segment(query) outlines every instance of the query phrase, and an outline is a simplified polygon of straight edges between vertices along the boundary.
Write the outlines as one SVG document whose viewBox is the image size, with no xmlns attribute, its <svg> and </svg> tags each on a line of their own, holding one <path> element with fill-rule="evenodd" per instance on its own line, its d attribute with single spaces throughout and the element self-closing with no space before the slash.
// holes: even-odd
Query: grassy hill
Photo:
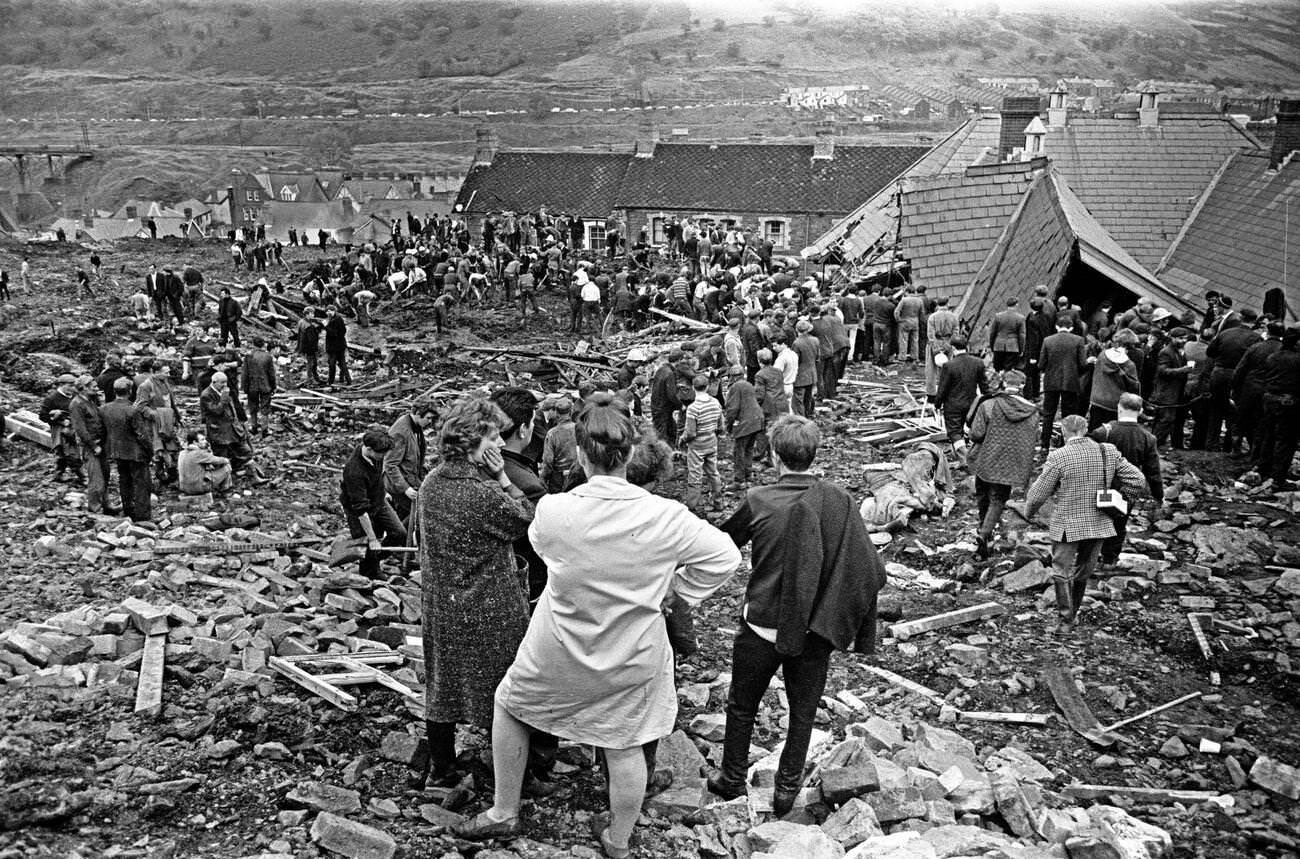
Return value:
<svg viewBox="0 0 1300 859">
<path fill-rule="evenodd" d="M 241 0 L 0 0 L 0 117 L 34 120 L 1 126 L 10 139 L 61 143 L 81 136 L 83 119 L 94 144 L 113 148 L 71 177 L 71 193 L 108 207 L 145 181 L 197 191 L 238 164 L 322 160 L 320 139 L 344 140 L 354 167 L 463 168 L 473 150 L 474 113 L 520 111 L 491 119 L 507 146 L 627 143 L 643 120 L 619 108 L 656 104 L 653 120 L 661 129 L 686 126 L 694 137 L 796 136 L 809 134 L 817 113 L 788 111 L 774 103 L 784 87 L 851 83 L 945 93 L 989 75 L 1037 76 L 1042 82 L 1069 75 L 1109 77 L 1124 85 L 1148 78 L 1196 80 L 1258 94 L 1300 90 L 1300 34 L 1294 26 L 1295 0 L 1241 0 L 1064 7 L 1052 3 L 1001 9 L 995 0 L 953 0 L 953 7 L 864 0 L 850 12 L 816 12 L 790 1 L 708 6 L 678 2 L 407 2 L 383 0 L 254 3 Z M 686 104 L 744 102 L 702 110 L 685 110 Z M 942 121 L 922 130 L 941 135 Z"/>
</svg>

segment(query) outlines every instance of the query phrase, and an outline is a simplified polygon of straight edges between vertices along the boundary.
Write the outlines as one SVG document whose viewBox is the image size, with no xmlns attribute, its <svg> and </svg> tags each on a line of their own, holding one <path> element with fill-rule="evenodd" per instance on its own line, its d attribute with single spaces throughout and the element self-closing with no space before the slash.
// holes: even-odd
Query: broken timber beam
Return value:
<svg viewBox="0 0 1300 859">
<path fill-rule="evenodd" d="M 279 550 L 324 543 L 330 538 L 317 537 L 263 542 L 162 543 L 155 545 L 152 550 L 155 554 L 171 554 L 217 552 L 228 554 L 239 554 L 256 552 L 266 550 Z"/>
<path fill-rule="evenodd" d="M 1207 638 L 1204 626 L 1201 624 L 1204 618 L 1212 618 L 1213 616 L 1190 611 L 1187 615 L 1188 622 L 1199 650 L 1204 659 L 1211 664 L 1213 660 L 1213 653 Z M 1219 686 L 1221 682 L 1219 672 L 1211 667 L 1210 680 L 1212 686 Z"/>
<path fill-rule="evenodd" d="M 1073 784 L 1065 787 L 1062 791 L 1064 795 L 1079 799 L 1100 799 L 1113 796 L 1123 797 L 1136 802 L 1167 804 L 1178 803 L 1193 804 L 1220 799 L 1222 795 L 1212 791 L 1180 790 L 1140 787 L 1084 784 Z"/>
<path fill-rule="evenodd" d="M 139 669 L 139 676 L 134 711 L 151 716 L 160 715 L 162 696 L 167 634 L 163 633 L 146 637 Z"/>
<path fill-rule="evenodd" d="M 974 711 L 959 711 L 959 719 L 963 720 L 1010 724 L 1020 724 L 1041 727 L 1047 726 L 1052 718 L 1051 714 L 1004 712 Z"/>
<path fill-rule="evenodd" d="M 717 331 L 719 327 L 690 318 L 671 313 L 658 308 L 650 307 L 650 312 L 690 328 L 703 331 Z"/>
<path fill-rule="evenodd" d="M 40 420 L 37 415 L 26 410 L 19 410 L 4 417 L 4 431 L 18 436 L 48 449 L 53 449 L 54 445 L 52 435 L 47 424 Z"/>
<path fill-rule="evenodd" d="M 886 669 L 872 665 L 865 665 L 866 670 L 891 683 L 908 691 L 926 698 L 937 704 L 942 705 L 946 703 L 945 697 L 936 691 Z"/>
<path fill-rule="evenodd" d="M 1102 729 L 1100 724 L 1082 697 L 1071 675 L 1064 668 L 1057 666 L 1044 671 L 1042 677 L 1057 706 L 1061 711 L 1070 727 L 1095 745 L 1102 747 L 1114 746 L 1117 738 L 1106 734 Z"/>
<path fill-rule="evenodd" d="M 900 640 L 906 640 L 912 636 L 949 627 L 982 620 L 1002 615 L 1006 612 L 1006 608 L 997 602 L 989 602 L 968 607 L 921 619 L 894 624 L 889 627 L 890 636 Z"/>
<path fill-rule="evenodd" d="M 1202 693 L 1198 691 L 1186 695 L 1161 705 L 1154 707 L 1130 717 L 1116 722 L 1103 728 L 1103 732 L 1108 733 L 1151 716 L 1201 697 Z"/>
</svg>

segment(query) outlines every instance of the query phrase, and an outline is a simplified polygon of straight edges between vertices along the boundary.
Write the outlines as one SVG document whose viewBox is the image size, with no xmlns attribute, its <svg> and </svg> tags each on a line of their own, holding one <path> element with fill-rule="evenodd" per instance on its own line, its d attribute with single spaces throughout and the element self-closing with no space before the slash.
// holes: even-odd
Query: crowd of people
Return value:
<svg viewBox="0 0 1300 859">
<path fill-rule="evenodd" d="M 465 398 L 439 413 L 419 405 L 389 428 L 368 429 L 342 473 L 340 495 L 353 535 L 367 541 L 361 572 L 373 577 L 384 574 L 378 556 L 416 533 L 421 565 L 429 761 L 412 779 L 415 787 L 456 785 L 474 769 L 473 754 L 456 754 L 457 725 L 472 725 L 491 732 L 493 804 L 454 829 L 466 839 L 511 838 L 521 834 L 520 799 L 553 793 L 559 739 L 597 747 L 607 784 L 610 812 L 593 818 L 592 831 L 607 857 L 624 857 L 645 797 L 671 786 L 671 771 L 655 767 L 657 742 L 674 730 L 677 707 L 673 665 L 695 650 L 690 608 L 714 593 L 740 565 L 739 546 L 753 544 L 753 559 L 734 648 L 723 764 L 709 788 L 726 799 L 745 794 L 750 739 L 760 699 L 777 669 L 782 668 L 792 712 L 772 802 L 779 815 L 791 810 L 803 780 L 811 731 L 833 650 L 871 651 L 875 636 L 875 599 L 885 575 L 850 494 L 811 473 L 821 439 L 815 420 L 786 413 L 767 429 L 775 482 L 752 490 L 720 528 L 656 491 L 672 471 L 672 452 L 626 390 L 592 389 L 577 405 L 509 386 L 484 397 Z M 438 443 L 428 461 L 419 438 L 436 424 Z"/>
</svg>

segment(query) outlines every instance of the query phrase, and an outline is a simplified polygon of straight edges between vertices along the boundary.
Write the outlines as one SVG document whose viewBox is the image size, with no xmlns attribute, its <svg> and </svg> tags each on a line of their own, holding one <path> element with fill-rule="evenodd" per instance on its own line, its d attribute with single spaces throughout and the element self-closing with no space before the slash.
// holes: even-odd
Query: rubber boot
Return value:
<svg viewBox="0 0 1300 859">
<path fill-rule="evenodd" d="M 1054 590 L 1058 612 L 1063 619 L 1072 620 L 1075 612 L 1075 607 L 1072 602 L 1071 595 L 1070 583 L 1065 581 L 1057 580 L 1053 581 Z"/>
<path fill-rule="evenodd" d="M 1071 591 L 1070 595 L 1072 604 L 1071 620 L 1077 613 L 1082 604 L 1088 583 L 1088 579 L 1084 578 L 1074 580 L 1071 584 Z"/>
</svg>

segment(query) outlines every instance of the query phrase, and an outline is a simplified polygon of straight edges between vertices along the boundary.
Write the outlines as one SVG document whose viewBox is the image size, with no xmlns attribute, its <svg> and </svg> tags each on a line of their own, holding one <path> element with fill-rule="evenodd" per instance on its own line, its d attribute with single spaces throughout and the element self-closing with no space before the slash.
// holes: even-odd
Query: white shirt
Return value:
<svg viewBox="0 0 1300 859">
<path fill-rule="evenodd" d="M 593 281 L 589 280 L 582 284 L 581 291 L 581 299 L 585 302 L 599 302 L 600 298 L 600 287 Z"/>
<path fill-rule="evenodd" d="M 788 347 L 775 356 L 774 366 L 782 372 L 783 385 L 789 390 L 793 387 L 798 372 L 799 362 L 797 353 L 792 349 Z"/>
</svg>

